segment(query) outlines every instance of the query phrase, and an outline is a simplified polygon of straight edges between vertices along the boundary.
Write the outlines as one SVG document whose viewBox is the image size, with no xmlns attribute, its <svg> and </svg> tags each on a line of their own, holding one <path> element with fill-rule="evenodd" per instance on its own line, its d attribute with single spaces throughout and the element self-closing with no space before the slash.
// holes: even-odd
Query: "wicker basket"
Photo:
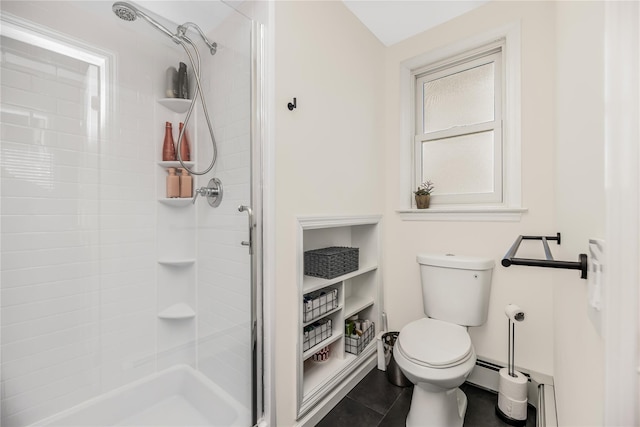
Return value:
<svg viewBox="0 0 640 427">
<path fill-rule="evenodd" d="M 371 322 L 370 327 L 363 331 L 362 335 L 345 335 L 345 351 L 355 355 L 359 355 L 367 346 L 373 339 L 375 335 L 375 326 L 374 322 Z"/>
<path fill-rule="evenodd" d="M 332 279 L 347 273 L 358 270 L 359 266 L 359 249 L 346 247 L 328 247 L 304 252 L 304 274 L 306 275 L 328 279 Z"/>
</svg>

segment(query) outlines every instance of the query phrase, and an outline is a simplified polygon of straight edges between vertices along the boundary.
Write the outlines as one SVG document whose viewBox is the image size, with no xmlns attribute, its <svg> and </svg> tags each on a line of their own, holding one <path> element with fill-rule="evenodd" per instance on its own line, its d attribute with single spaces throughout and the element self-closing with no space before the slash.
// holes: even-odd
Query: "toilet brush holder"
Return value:
<svg viewBox="0 0 640 427">
<path fill-rule="evenodd" d="M 515 370 L 510 373 L 507 367 L 499 370 L 500 377 L 499 384 L 498 402 L 496 408 L 496 414 L 506 423 L 517 426 L 525 426 L 527 418 L 527 409 L 528 401 L 527 397 L 528 387 L 528 381 L 526 376 Z"/>
</svg>

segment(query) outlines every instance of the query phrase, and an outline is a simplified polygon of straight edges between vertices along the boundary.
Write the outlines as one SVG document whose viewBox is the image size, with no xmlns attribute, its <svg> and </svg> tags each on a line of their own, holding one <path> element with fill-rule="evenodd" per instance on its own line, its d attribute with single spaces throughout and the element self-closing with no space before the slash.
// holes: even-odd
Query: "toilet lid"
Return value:
<svg viewBox="0 0 640 427">
<path fill-rule="evenodd" d="M 470 337 L 464 327 L 435 319 L 424 318 L 407 324 L 401 331 L 396 344 L 405 356 L 413 362 L 424 366 L 442 368 L 456 365 L 468 358 L 472 350 Z"/>
</svg>

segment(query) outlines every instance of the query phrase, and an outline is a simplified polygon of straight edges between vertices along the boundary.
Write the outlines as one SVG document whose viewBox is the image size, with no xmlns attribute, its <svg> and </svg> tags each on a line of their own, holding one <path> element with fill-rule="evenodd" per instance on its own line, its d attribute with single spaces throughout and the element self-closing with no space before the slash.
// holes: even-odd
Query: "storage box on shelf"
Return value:
<svg viewBox="0 0 640 427">
<path fill-rule="evenodd" d="M 306 360 L 312 357 L 314 353 L 326 346 L 339 342 L 342 347 L 343 330 L 341 325 L 343 319 L 341 310 L 340 306 L 317 319 L 310 322 L 303 323 L 301 348 L 302 352 L 302 359 Z"/>
<path fill-rule="evenodd" d="M 337 247 L 328 247 L 304 252 L 304 274 L 306 275 L 328 279 L 331 279 L 359 269 L 359 248 Z"/>
<path fill-rule="evenodd" d="M 331 319 L 324 318 L 304 328 L 303 351 L 306 351 L 322 342 L 331 337 L 332 333 L 332 323 Z"/>
<path fill-rule="evenodd" d="M 347 321 L 345 324 L 346 329 L 345 336 L 345 351 L 355 355 L 359 355 L 375 337 L 375 323 L 370 321 L 360 321 L 362 322 L 366 322 L 367 327 L 361 326 L 364 329 L 360 330 L 354 321 Z"/>
<path fill-rule="evenodd" d="M 303 322 L 309 322 L 323 315 L 338 307 L 338 288 L 328 288 L 326 289 L 320 290 L 304 295 L 303 306 Z"/>
</svg>

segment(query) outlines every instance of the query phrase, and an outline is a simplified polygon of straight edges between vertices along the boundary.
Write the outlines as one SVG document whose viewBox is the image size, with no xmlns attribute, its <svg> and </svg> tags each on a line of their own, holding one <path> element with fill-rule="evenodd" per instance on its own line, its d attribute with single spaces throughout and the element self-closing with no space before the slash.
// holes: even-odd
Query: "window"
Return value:
<svg viewBox="0 0 640 427">
<path fill-rule="evenodd" d="M 500 204 L 503 200 L 502 175 L 502 84 L 502 46 L 498 45 L 430 66 L 415 72 L 415 142 L 416 178 L 415 187 L 427 179 L 437 184 L 432 197 L 433 204 Z"/>
<path fill-rule="evenodd" d="M 521 207 L 520 127 L 520 23 L 513 23 L 461 41 L 434 49 L 400 63 L 401 99 L 401 136 L 400 154 L 404 167 L 400 171 L 399 212 L 403 220 L 489 220 L 508 221 L 519 220 L 521 213 L 528 209 Z M 431 199 L 431 209 L 416 210 L 413 192 L 422 181 L 432 180 L 436 187 Z"/>
</svg>

